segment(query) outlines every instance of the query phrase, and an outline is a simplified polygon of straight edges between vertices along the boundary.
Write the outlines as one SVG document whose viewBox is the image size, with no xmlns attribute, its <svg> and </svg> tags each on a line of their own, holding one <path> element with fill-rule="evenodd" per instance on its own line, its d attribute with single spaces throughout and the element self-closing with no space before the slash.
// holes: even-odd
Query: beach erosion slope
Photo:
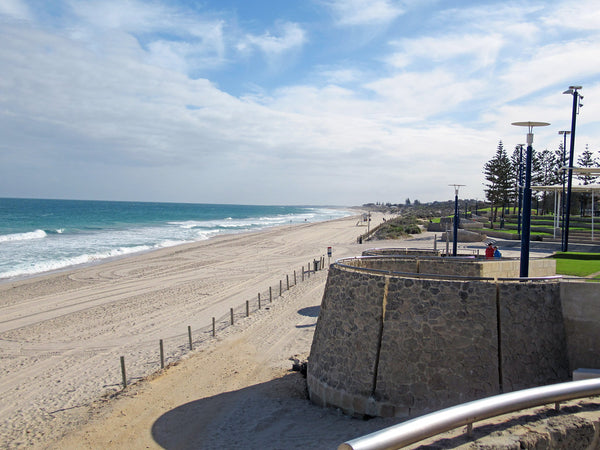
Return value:
<svg viewBox="0 0 600 450">
<path fill-rule="evenodd" d="M 357 245 L 357 237 L 367 229 L 358 225 L 357 216 L 325 222 L 283 226 L 258 232 L 221 236 L 210 240 L 169 248 L 82 268 L 0 284 L 0 350 L 3 362 L 0 372 L 0 448 L 47 448 L 53 444 L 58 448 L 118 448 L 130 441 L 134 448 L 196 447 L 200 438 L 204 448 L 222 448 L 222 436 L 233 436 L 227 420 L 254 430 L 258 423 L 267 428 L 268 418 L 252 417 L 252 403 L 270 395 L 275 402 L 282 402 L 273 392 L 283 389 L 292 403 L 289 423 L 279 421 L 279 426 L 289 430 L 301 444 L 311 429 L 292 430 L 298 418 L 293 409 L 313 408 L 317 415 L 333 414 L 342 425 L 332 443 L 355 435 L 363 429 L 337 413 L 313 407 L 305 400 L 304 385 L 297 374 L 290 374 L 291 356 L 307 357 L 326 278 L 324 270 L 301 282 L 301 269 L 323 255 L 327 262 L 327 247 L 332 246 L 334 258 L 358 255 L 371 244 Z M 193 352 L 188 350 L 188 326 L 198 338 L 210 328 L 211 318 L 227 318 L 231 308 L 239 308 L 263 291 L 263 308 L 219 330 L 217 337 L 196 342 Z M 130 415 L 118 413 L 124 423 L 92 431 L 100 418 L 114 412 L 115 405 L 144 395 L 143 390 L 158 390 L 160 401 L 142 401 L 142 410 Z M 226 402 L 234 402 L 238 416 L 223 417 L 218 427 L 215 421 Z M 146 379 L 122 391 L 120 357 L 124 355 L 129 383 Z M 163 340 L 166 363 L 183 362 L 160 372 L 159 341 Z M 172 425 L 181 421 L 195 423 L 193 437 Z M 287 291 L 287 278 L 296 270 L 298 284 Z M 274 302 L 269 303 L 265 294 L 271 285 Z M 384 217 L 375 214 L 370 226 L 375 226 Z M 279 297 L 280 279 L 286 291 Z M 373 423 L 366 431 L 383 426 Z M 171 378 L 179 384 L 168 385 Z"/>
</svg>

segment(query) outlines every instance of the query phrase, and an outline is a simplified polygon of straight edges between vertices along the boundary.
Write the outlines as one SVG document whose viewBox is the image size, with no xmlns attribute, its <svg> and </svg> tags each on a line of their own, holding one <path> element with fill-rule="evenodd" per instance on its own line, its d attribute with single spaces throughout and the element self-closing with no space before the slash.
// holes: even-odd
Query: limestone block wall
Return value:
<svg viewBox="0 0 600 450">
<path fill-rule="evenodd" d="M 441 258 L 434 255 L 425 250 L 424 254 L 420 254 L 421 250 L 399 249 L 390 248 L 388 249 L 370 249 L 363 252 L 363 256 L 373 256 L 369 259 L 357 258 L 352 264 L 358 267 L 399 272 L 422 273 L 483 278 L 518 278 L 520 274 L 520 260 L 516 258 L 485 259 L 484 257 L 467 257 L 469 256 Z M 529 263 L 529 277 L 544 277 L 556 275 L 556 260 L 547 258 L 539 259 L 531 259 Z"/>
<path fill-rule="evenodd" d="M 379 256 L 400 255 L 423 256 L 441 256 L 441 250 L 424 249 L 398 248 L 374 248 L 363 251 L 362 256 Z"/>
<path fill-rule="evenodd" d="M 570 375 L 564 322 L 560 294 L 560 283 L 556 282 L 501 282 L 497 284 L 499 314 L 498 321 L 501 332 L 500 350 L 501 368 L 501 383 L 505 392 L 513 391 L 568 380 Z"/>
<path fill-rule="evenodd" d="M 585 283 L 572 281 L 560 283 L 560 295 L 567 339 L 567 349 L 569 357 L 570 371 L 580 368 L 591 368 L 600 369 L 600 283 Z"/>
<path fill-rule="evenodd" d="M 388 291 L 376 382 L 373 391 L 374 400 L 395 405 L 394 415 L 409 416 L 430 412 L 452 404 L 457 404 L 498 393 L 497 329 L 496 324 L 495 285 L 484 282 L 462 282 L 411 278 L 388 278 Z"/>
<path fill-rule="evenodd" d="M 385 265 L 379 258 L 355 258 L 341 261 L 331 266 L 309 359 L 307 381 L 311 399 L 318 404 L 338 407 L 349 414 L 411 417 L 467 401 L 523 387 L 565 381 L 568 377 L 568 363 L 558 281 L 544 282 L 509 282 L 480 279 L 437 279 L 419 275 L 385 273 L 366 269 L 371 263 L 378 268 Z M 452 259 L 441 258 L 444 269 Z M 389 265 L 404 264 L 409 262 L 390 261 Z"/>
</svg>

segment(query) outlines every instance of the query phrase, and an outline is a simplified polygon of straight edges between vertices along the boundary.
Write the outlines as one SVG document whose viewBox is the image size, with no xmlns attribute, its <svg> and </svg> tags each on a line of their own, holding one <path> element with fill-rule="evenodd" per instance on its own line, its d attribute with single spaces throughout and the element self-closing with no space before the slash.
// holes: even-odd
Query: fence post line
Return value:
<svg viewBox="0 0 600 450">
<path fill-rule="evenodd" d="M 125 365 L 125 360 L 124 356 L 121 356 L 120 358 L 121 370 L 122 376 L 122 380 L 123 388 L 126 388 L 127 386 L 126 372 Z"/>
<path fill-rule="evenodd" d="M 230 308 L 230 315 L 231 321 L 231 325 L 234 325 L 234 309 L 232 308 Z"/>
<path fill-rule="evenodd" d="M 261 309 L 261 295 L 259 291 L 258 296 L 258 309 Z"/>
<path fill-rule="evenodd" d="M 192 334 L 191 330 L 191 326 L 188 325 L 188 330 L 189 346 L 190 350 L 193 350 Z"/>
<path fill-rule="evenodd" d="M 269 286 L 269 300 L 271 304 L 272 301 L 272 286 Z"/>
<path fill-rule="evenodd" d="M 212 335 L 214 338 L 216 334 L 215 317 L 212 317 Z"/>
<path fill-rule="evenodd" d="M 249 300 L 246 300 L 246 317 L 249 317 Z"/>
<path fill-rule="evenodd" d="M 161 369 L 164 369 L 164 354 L 163 341 L 161 338 L 159 341 L 160 353 L 160 357 Z"/>
</svg>

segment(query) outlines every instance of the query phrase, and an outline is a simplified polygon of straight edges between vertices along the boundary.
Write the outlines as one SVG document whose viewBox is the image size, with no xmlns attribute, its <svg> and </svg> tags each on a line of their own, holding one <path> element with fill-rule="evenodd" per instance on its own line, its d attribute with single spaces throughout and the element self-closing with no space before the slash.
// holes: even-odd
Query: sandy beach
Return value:
<svg viewBox="0 0 600 450">
<path fill-rule="evenodd" d="M 304 360 L 308 355 L 328 270 L 321 270 L 301 280 L 302 268 L 323 255 L 327 263 L 327 246 L 333 247 L 333 259 L 358 255 L 367 247 L 433 247 L 433 233 L 426 233 L 404 241 L 355 242 L 367 227 L 357 225 L 357 216 L 332 221 L 280 227 L 253 233 L 226 236 L 21 281 L 0 284 L 0 352 L 3 362 L 0 374 L 0 447 L 10 448 L 334 448 L 343 441 L 395 423 L 393 419 L 356 420 L 345 416 L 335 410 L 318 408 L 306 400 L 304 378 L 291 370 L 293 357 Z M 124 356 L 129 386 L 123 391 L 120 357 Z M 166 370 L 160 370 L 159 340 L 163 341 Z M 374 215 L 371 227 L 382 221 L 383 215 Z M 234 326 L 230 325 L 230 308 L 235 308 Z M 212 317 L 216 318 L 216 337 L 212 337 Z M 189 349 L 188 326 L 191 331 L 194 349 Z M 261 310 L 257 300 L 261 293 Z"/>
<path fill-rule="evenodd" d="M 179 360 L 203 358 L 216 345 L 236 345 L 226 340 L 227 336 L 240 336 L 240 349 L 253 345 L 245 341 L 239 331 L 255 322 L 279 320 L 273 312 L 298 295 L 300 304 L 289 304 L 291 329 L 310 333 L 316 319 L 315 310 L 320 303 L 326 270 L 301 283 L 301 270 L 333 246 L 334 258 L 360 253 L 356 239 L 367 227 L 356 227 L 357 217 L 322 223 L 312 223 L 268 229 L 261 232 L 222 236 L 214 239 L 125 258 L 84 268 L 0 284 L 0 352 L 3 362 L 0 375 L 0 447 L 42 447 L 81 426 L 114 394 L 122 391 L 120 357 L 124 356 L 129 384 L 160 371 L 159 341 L 163 339 L 165 366 Z M 274 373 L 270 364 L 261 363 L 262 376 L 256 376 L 257 382 L 266 381 L 285 373 L 292 366 L 288 358 L 296 352 L 291 348 L 278 349 L 265 341 L 270 352 L 282 352 L 271 356 L 262 350 L 257 353 L 267 361 L 276 360 Z M 242 387 L 221 382 L 219 370 L 211 368 L 211 394 L 225 392 Z M 225 366 L 237 372 L 252 355 L 247 348 Z M 264 337 L 274 339 L 288 329 L 287 324 L 269 326 Z M 280 280 L 286 291 L 288 278 L 292 284 L 295 270 L 298 284 L 279 298 Z M 229 326 L 230 308 L 235 308 L 235 326 Z M 212 338 L 212 317 L 216 317 L 217 339 Z M 192 332 L 194 351 L 189 350 L 188 325 Z M 245 302 L 251 301 L 249 318 L 245 318 Z M 177 367 L 165 371 L 169 378 L 181 368 Z M 258 310 L 257 293 L 262 295 L 262 310 Z M 305 315 L 297 314 L 300 308 L 309 308 Z M 273 296 L 273 303 L 269 305 L 269 286 Z M 309 347 L 311 336 L 304 337 Z"/>
</svg>

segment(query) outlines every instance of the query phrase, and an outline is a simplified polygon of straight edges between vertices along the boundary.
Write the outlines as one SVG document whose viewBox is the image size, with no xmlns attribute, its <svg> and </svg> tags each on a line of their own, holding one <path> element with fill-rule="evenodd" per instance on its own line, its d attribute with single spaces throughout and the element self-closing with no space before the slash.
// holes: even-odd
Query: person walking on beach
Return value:
<svg viewBox="0 0 600 450">
<path fill-rule="evenodd" d="M 485 256 L 487 259 L 495 257 L 494 256 L 494 249 L 492 243 L 490 242 L 487 247 L 485 251 Z"/>
</svg>

